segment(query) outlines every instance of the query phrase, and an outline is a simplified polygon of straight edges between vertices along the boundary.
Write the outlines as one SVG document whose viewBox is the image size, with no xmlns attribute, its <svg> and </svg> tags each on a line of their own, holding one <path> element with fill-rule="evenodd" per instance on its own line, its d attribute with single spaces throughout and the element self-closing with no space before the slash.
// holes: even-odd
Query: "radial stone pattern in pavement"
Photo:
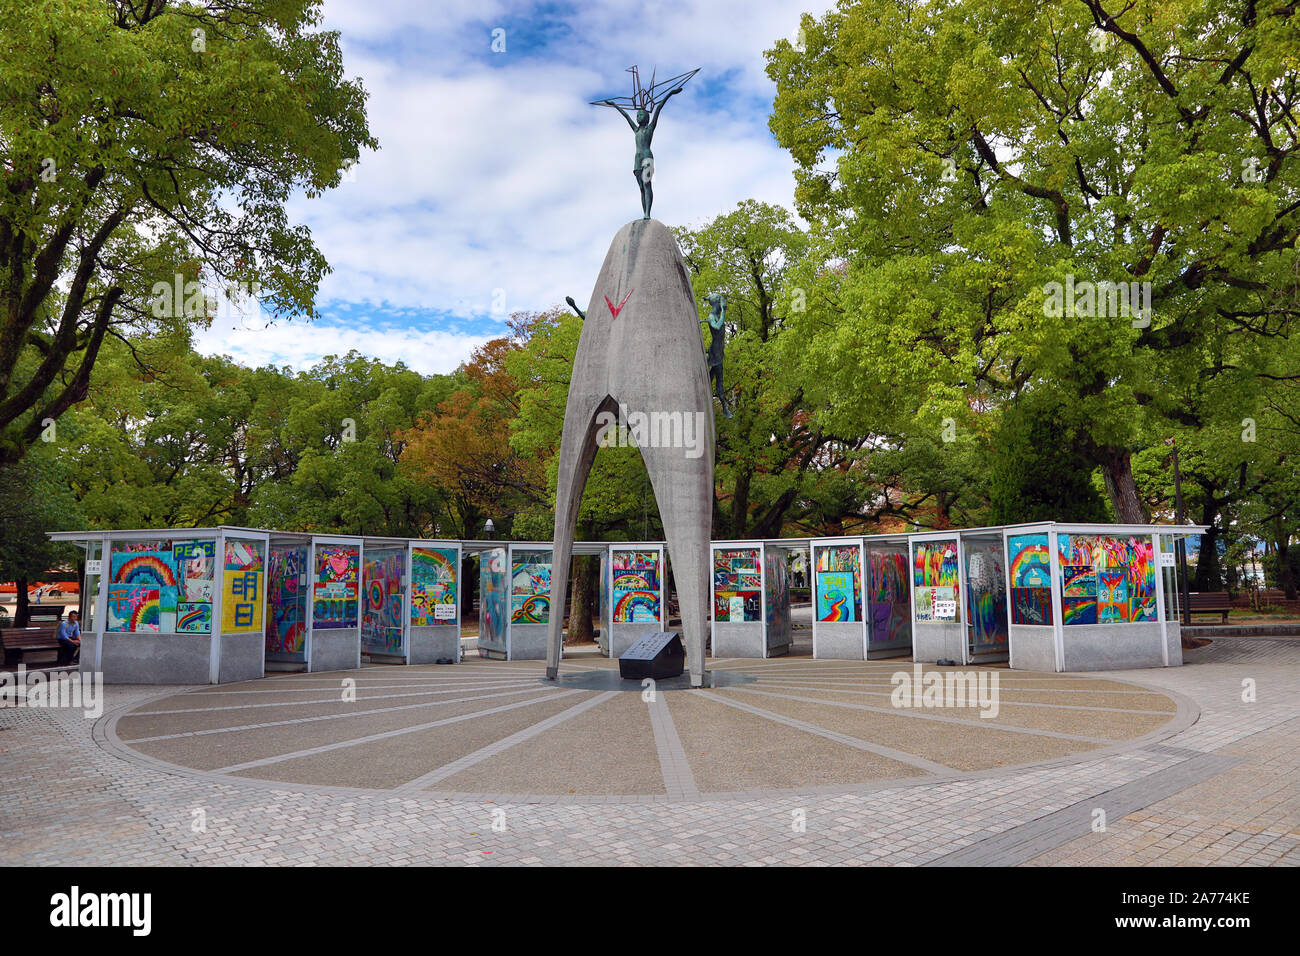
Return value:
<svg viewBox="0 0 1300 956">
<path fill-rule="evenodd" d="M 616 661 L 565 662 L 565 680 L 546 681 L 543 663 L 473 661 L 454 666 L 367 667 L 346 673 L 280 675 L 254 682 L 162 694 L 108 722 L 106 744 L 131 759 L 205 778 L 460 796 L 560 800 L 619 796 L 681 800 L 799 791 L 835 792 L 932 783 L 955 778 L 994 774 L 1022 765 L 1072 761 L 1146 746 L 1192 724 L 1198 712 L 1189 702 L 1130 682 L 1096 677 L 1015 672 L 1002 668 L 963 668 L 998 676 L 997 714 L 978 707 L 895 707 L 893 675 L 913 670 L 909 661 L 846 662 L 793 659 L 710 661 L 718 687 L 645 693 L 639 683 L 615 681 Z"/>
</svg>

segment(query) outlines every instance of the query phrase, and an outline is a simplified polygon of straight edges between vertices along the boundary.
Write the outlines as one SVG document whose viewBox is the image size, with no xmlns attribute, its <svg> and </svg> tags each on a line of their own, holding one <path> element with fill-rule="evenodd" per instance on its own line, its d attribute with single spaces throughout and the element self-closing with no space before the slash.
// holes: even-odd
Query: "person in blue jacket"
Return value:
<svg viewBox="0 0 1300 956">
<path fill-rule="evenodd" d="M 59 653 L 58 664 L 64 664 L 78 663 L 81 640 L 81 635 L 78 618 L 79 614 L 74 610 L 69 612 L 67 620 L 60 621 L 58 626 L 57 637 L 59 644 Z"/>
</svg>

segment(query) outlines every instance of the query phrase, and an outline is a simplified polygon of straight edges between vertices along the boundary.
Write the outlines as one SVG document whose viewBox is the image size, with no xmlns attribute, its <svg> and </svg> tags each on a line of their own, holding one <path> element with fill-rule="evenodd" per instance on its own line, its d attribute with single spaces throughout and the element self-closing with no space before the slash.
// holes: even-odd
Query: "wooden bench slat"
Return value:
<svg viewBox="0 0 1300 956">
<path fill-rule="evenodd" d="M 1222 621 L 1226 622 L 1231 608 L 1231 603 L 1227 592 L 1194 592 L 1189 595 L 1188 611 L 1189 615 L 1200 613 L 1220 613 Z"/>
<path fill-rule="evenodd" d="M 0 646 L 3 650 L 3 657 L 7 663 L 11 656 L 18 660 L 26 661 L 28 652 L 53 653 L 57 656 L 61 649 L 57 636 L 57 626 L 44 625 L 30 628 L 0 628 Z"/>
</svg>

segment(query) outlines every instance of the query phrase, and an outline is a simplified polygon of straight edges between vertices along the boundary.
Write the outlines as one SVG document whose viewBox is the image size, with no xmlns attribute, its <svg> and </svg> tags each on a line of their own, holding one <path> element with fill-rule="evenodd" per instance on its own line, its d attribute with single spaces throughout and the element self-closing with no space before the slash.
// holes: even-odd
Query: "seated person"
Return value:
<svg viewBox="0 0 1300 956">
<path fill-rule="evenodd" d="M 67 620 L 61 621 L 58 626 L 57 637 L 59 644 L 59 652 L 58 663 L 61 665 L 79 662 L 80 639 L 81 635 L 78 621 L 79 613 L 74 610 L 69 612 Z"/>
</svg>

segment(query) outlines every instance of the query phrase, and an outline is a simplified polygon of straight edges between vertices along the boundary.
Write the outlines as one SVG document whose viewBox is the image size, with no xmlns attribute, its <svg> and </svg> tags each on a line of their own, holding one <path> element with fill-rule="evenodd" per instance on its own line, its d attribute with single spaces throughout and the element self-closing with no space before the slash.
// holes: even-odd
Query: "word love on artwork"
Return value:
<svg viewBox="0 0 1300 956">
<path fill-rule="evenodd" d="M 211 540 L 126 541 L 114 543 L 109 560 L 107 630 L 117 632 L 210 633 L 212 624 L 213 572 L 216 544 Z"/>
<path fill-rule="evenodd" d="M 313 583 L 313 627 L 321 629 L 353 628 L 358 626 L 359 616 L 360 549 L 353 545 L 318 546 L 315 557 L 315 579 Z"/>
</svg>

